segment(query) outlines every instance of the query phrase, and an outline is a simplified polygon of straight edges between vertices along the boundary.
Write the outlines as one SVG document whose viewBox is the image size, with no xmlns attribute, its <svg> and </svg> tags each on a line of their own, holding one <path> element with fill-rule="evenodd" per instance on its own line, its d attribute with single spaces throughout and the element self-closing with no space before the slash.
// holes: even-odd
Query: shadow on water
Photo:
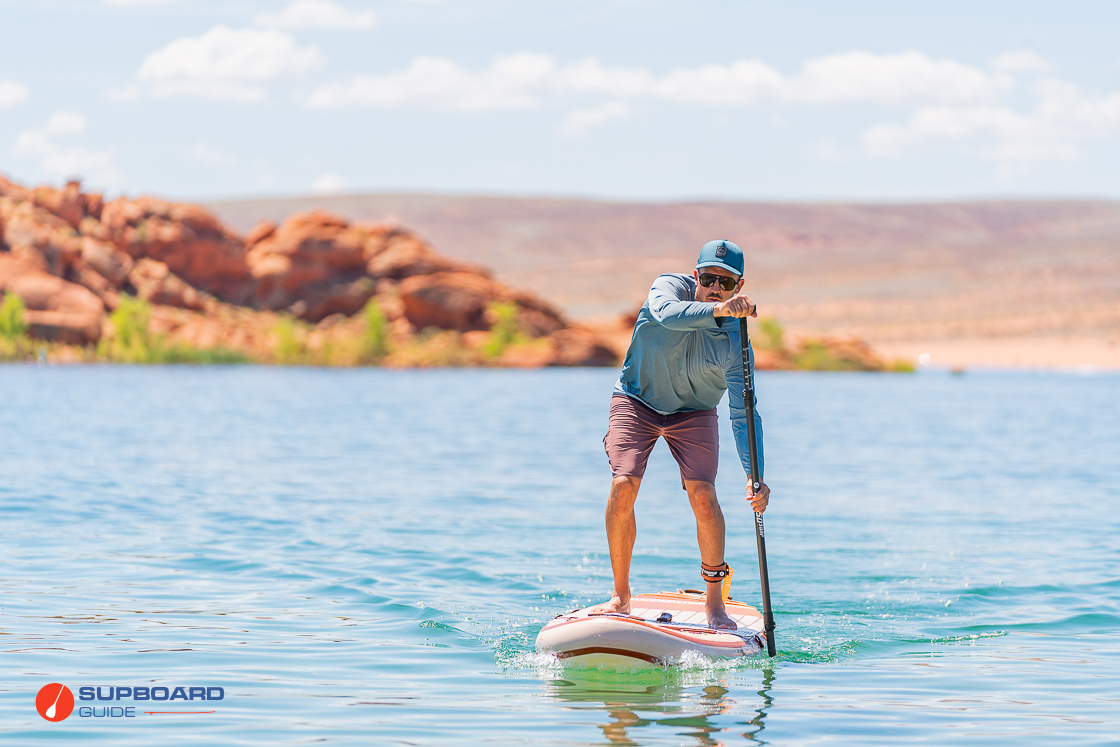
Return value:
<svg viewBox="0 0 1120 747">
<path fill-rule="evenodd" d="M 742 702 L 731 696 L 724 679 L 713 682 L 708 674 L 660 672 L 655 673 L 595 671 L 566 671 L 562 678 L 548 681 L 544 685 L 546 695 L 573 709 L 604 713 L 606 720 L 597 724 L 605 737 L 604 745 L 640 745 L 667 735 L 644 730 L 673 729 L 672 736 L 690 738 L 694 741 L 678 742 L 699 747 L 716 747 L 740 728 L 748 727 L 738 735 L 754 744 L 768 744 L 763 738 L 766 716 L 773 703 L 771 695 L 775 672 L 773 668 L 762 669 L 762 680 L 757 692 L 759 699 L 748 720 L 728 721 L 743 714 Z"/>
</svg>

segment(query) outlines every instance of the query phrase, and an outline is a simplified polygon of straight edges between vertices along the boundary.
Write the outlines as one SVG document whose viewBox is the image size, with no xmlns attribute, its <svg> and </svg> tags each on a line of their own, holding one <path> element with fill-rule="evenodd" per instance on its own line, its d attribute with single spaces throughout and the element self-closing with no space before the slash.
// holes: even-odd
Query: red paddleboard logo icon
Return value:
<svg viewBox="0 0 1120 747">
<path fill-rule="evenodd" d="M 70 689 L 61 683 L 50 683 L 40 689 L 36 697 L 36 708 L 39 714 L 48 721 L 57 722 L 66 719 L 74 709 L 74 696 Z"/>
</svg>

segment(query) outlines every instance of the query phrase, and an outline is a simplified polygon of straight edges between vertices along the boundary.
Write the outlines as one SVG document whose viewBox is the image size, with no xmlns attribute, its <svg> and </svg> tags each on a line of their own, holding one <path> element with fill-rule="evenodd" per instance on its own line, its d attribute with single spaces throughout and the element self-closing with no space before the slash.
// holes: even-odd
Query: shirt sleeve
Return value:
<svg viewBox="0 0 1120 747">
<path fill-rule="evenodd" d="M 743 467 L 749 478 L 751 465 L 748 432 L 746 422 L 746 408 L 743 395 L 745 387 L 741 354 L 738 347 L 740 336 L 736 333 L 730 336 L 736 344 L 736 353 L 728 368 L 726 377 L 728 386 L 730 411 L 733 433 L 736 445 Z M 757 409 L 757 395 L 754 396 L 756 437 L 758 452 L 758 468 L 760 480 L 764 481 L 763 419 Z M 751 347 L 749 353 L 750 370 L 753 376 L 755 358 Z"/>
<path fill-rule="evenodd" d="M 656 322 L 669 329 L 684 330 L 717 328 L 720 326 L 713 314 L 714 304 L 694 301 L 694 284 L 684 275 L 666 274 L 658 277 L 654 282 L 648 295 L 647 304 L 650 314 Z"/>
</svg>

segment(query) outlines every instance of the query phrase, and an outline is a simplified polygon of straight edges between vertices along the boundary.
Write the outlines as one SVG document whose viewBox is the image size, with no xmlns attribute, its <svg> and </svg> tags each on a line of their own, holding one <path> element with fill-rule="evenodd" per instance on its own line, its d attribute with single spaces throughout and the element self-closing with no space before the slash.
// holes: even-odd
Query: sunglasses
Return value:
<svg viewBox="0 0 1120 747">
<path fill-rule="evenodd" d="M 718 282 L 720 289 L 725 292 L 734 290 L 739 282 L 739 279 L 707 273 L 703 273 L 699 275 L 699 282 L 702 287 L 709 288 Z"/>
</svg>

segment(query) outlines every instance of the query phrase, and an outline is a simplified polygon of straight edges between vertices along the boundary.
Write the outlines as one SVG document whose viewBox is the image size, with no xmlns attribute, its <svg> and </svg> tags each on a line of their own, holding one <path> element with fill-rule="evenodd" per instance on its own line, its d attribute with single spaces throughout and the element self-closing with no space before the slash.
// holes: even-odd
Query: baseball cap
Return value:
<svg viewBox="0 0 1120 747">
<path fill-rule="evenodd" d="M 743 276 L 744 262 L 743 252 L 740 247 L 731 241 L 725 239 L 709 241 L 701 249 L 696 268 L 699 269 L 705 267 L 720 266 L 740 276 Z"/>
</svg>

